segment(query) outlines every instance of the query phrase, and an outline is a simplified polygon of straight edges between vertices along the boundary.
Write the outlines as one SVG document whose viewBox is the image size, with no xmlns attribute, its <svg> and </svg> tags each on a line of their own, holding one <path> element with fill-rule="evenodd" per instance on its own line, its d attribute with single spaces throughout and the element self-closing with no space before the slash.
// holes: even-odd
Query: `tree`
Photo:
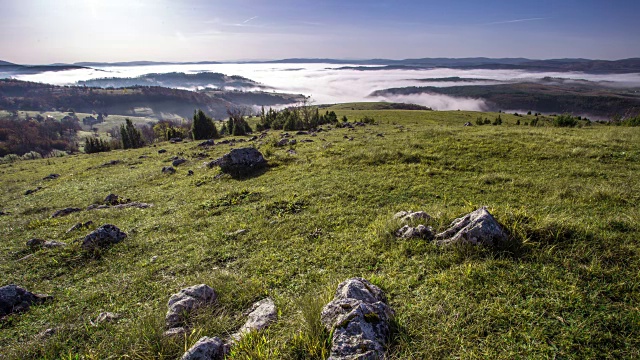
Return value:
<svg viewBox="0 0 640 360">
<path fill-rule="evenodd" d="M 229 118 L 227 122 L 227 130 L 230 135 L 236 136 L 240 136 L 245 135 L 252 132 L 251 128 L 245 119 L 245 115 L 247 112 L 247 108 L 236 107 L 228 108 L 227 111 Z"/>
<path fill-rule="evenodd" d="M 144 146 L 144 142 L 140 130 L 135 127 L 132 123 L 130 119 L 125 119 L 126 123 L 120 126 L 120 134 L 122 145 L 124 149 L 135 148 L 139 148 Z"/>
<path fill-rule="evenodd" d="M 201 109 L 198 109 L 194 114 L 192 126 L 192 135 L 195 140 L 202 140 L 218 138 L 219 137 L 217 129 L 212 119 L 205 114 Z"/>
</svg>

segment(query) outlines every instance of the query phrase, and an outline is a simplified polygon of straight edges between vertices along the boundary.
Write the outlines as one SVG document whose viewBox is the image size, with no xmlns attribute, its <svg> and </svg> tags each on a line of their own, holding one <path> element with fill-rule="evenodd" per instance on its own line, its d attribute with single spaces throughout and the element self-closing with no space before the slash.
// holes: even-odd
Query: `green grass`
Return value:
<svg viewBox="0 0 640 360">
<path fill-rule="evenodd" d="M 326 359 L 329 336 L 319 324 L 319 312 L 341 280 L 362 275 L 384 290 L 397 314 L 389 354 L 390 359 L 468 358 L 640 358 L 639 265 L 640 129 L 596 125 L 582 128 L 525 127 L 512 125 L 520 118 L 502 113 L 504 126 L 461 126 L 481 115 L 494 119 L 494 113 L 335 109 L 339 117 L 347 115 L 352 122 L 371 115 L 380 125 L 333 130 L 309 138 L 315 142 L 295 144 L 296 156 L 272 145 L 275 131 L 258 148 L 267 155 L 271 168 L 259 176 L 236 180 L 204 167 L 197 154 L 205 151 L 212 160 L 230 150 L 226 144 L 204 151 L 193 142 L 178 144 L 163 143 L 141 149 L 20 162 L 0 166 L 2 210 L 11 214 L 0 218 L 0 285 L 15 283 L 55 297 L 53 301 L 0 321 L 0 351 L 6 358 L 175 359 L 201 336 L 228 336 L 244 323 L 242 312 L 266 295 L 275 298 L 280 320 L 267 331 L 244 339 L 229 357 L 233 359 Z M 425 240 L 394 240 L 392 215 L 401 210 L 425 210 L 433 217 L 428 224 L 441 231 L 455 218 L 485 204 L 509 232 L 516 245 L 507 249 L 439 247 Z M 221 304 L 192 316 L 191 333 L 185 339 L 169 340 L 161 338 L 167 299 L 180 288 L 205 282 L 218 291 Z M 98 254 L 85 254 L 75 242 L 91 230 L 65 234 L 73 224 L 90 220 L 97 226 L 111 222 L 130 234 L 126 240 Z M 100 201 L 109 193 L 156 205 L 149 209 L 83 211 L 52 220 L 50 214 L 64 207 L 82 207 Z M 29 260 L 17 261 L 30 253 L 24 242 L 33 237 L 68 242 L 68 248 L 36 251 Z M 119 322 L 94 326 L 90 323 L 104 310 L 123 314 Z M 172 176 L 159 172 L 176 155 L 190 159 Z M 36 334 L 53 327 L 60 329 L 53 337 L 41 341 Z M 121 164 L 104 168 L 98 166 L 110 160 L 123 160 Z M 40 180 L 50 173 L 62 174 L 56 181 Z M 44 188 L 28 197 L 22 193 L 37 186 Z M 244 235 L 225 235 L 239 229 L 249 229 Z"/>
</svg>

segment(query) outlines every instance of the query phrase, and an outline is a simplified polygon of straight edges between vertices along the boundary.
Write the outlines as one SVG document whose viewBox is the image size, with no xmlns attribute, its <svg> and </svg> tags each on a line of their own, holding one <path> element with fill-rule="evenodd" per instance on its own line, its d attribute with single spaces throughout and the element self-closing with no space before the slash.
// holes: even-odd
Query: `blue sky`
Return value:
<svg viewBox="0 0 640 360">
<path fill-rule="evenodd" d="M 239 0 L 0 0 L 0 59 L 20 63 L 43 63 L 89 61 L 169 60 L 176 61 L 269 59 L 297 57 L 368 58 L 465 57 L 473 56 L 548 58 L 578 57 L 608 59 L 640 57 L 640 1 L 593 0 L 485 1 L 458 0 L 448 1 L 371 1 Z"/>
</svg>

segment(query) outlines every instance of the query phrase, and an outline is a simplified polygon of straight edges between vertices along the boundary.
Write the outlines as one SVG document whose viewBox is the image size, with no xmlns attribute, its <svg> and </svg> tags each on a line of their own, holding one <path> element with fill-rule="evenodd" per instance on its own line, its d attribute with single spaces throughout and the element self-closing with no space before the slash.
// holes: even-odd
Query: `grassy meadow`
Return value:
<svg viewBox="0 0 640 360">
<path fill-rule="evenodd" d="M 599 125 L 571 128 L 516 126 L 534 118 L 502 114 L 503 126 L 475 126 L 477 116 L 495 119 L 496 113 L 377 110 L 349 105 L 334 108 L 340 118 L 345 115 L 352 121 L 372 116 L 379 124 L 297 136 L 298 144 L 282 148 L 273 147 L 282 131 L 272 131 L 257 146 L 269 161 L 268 171 L 250 178 L 234 179 L 202 165 L 230 151 L 229 144 L 200 149 L 196 142 L 160 143 L 140 149 L 0 164 L 0 210 L 10 213 L 0 217 L 0 285 L 15 283 L 31 291 L 53 295 L 54 300 L 0 320 L 0 359 L 176 359 L 202 336 L 228 336 L 246 321 L 242 313 L 255 301 L 271 295 L 278 307 L 280 320 L 269 329 L 241 340 L 228 359 L 325 359 L 328 355 L 330 336 L 319 324 L 320 308 L 331 299 L 337 283 L 354 276 L 365 277 L 385 291 L 396 314 L 388 359 L 640 358 L 640 180 L 640 129 Z M 439 247 L 428 241 L 395 239 L 393 215 L 400 210 L 427 211 L 433 218 L 427 223 L 440 232 L 455 218 L 485 205 L 510 234 L 514 246 L 502 249 L 475 247 Z M 185 338 L 162 338 L 167 299 L 181 288 L 202 283 L 212 286 L 219 293 L 219 304 L 192 316 L 191 331 Z M 98 253 L 85 253 L 77 241 L 102 224 L 114 224 L 129 234 L 127 240 Z M 110 193 L 155 205 L 147 209 L 112 209 L 84 211 L 53 219 L 52 212 L 67 207 L 81 207 L 100 202 Z M 24 243 L 31 238 L 64 241 L 68 247 L 30 251 Z M 173 155 L 189 159 L 172 176 L 160 173 Z M 122 315 L 116 322 L 95 324 L 96 317 L 104 310 Z M 73 224 L 93 220 L 91 228 L 65 233 Z M 41 180 L 53 172 L 61 175 L 57 180 Z M 43 189 L 25 197 L 25 191 L 39 186 Z M 118 165 L 101 167 L 110 160 L 122 160 Z M 56 329 L 51 337 L 41 335 L 48 328 Z M 244 235 L 228 234 L 246 228 Z"/>
</svg>

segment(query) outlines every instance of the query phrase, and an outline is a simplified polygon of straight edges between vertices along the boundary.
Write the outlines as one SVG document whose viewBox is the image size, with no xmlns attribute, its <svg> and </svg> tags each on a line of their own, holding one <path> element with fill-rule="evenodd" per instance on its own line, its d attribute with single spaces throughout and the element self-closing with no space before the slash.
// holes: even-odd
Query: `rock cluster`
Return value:
<svg viewBox="0 0 640 360">
<path fill-rule="evenodd" d="M 32 293 L 21 287 L 16 285 L 12 284 L 0 287 L 0 317 L 13 313 L 24 311 L 28 310 L 32 304 L 35 304 L 43 302 L 52 298 L 51 296 Z"/>
<path fill-rule="evenodd" d="M 416 226 L 410 226 L 409 224 L 405 224 L 400 229 L 396 230 L 395 235 L 400 238 L 408 239 L 413 238 L 419 238 L 432 239 L 434 235 L 432 228 L 421 224 Z M 393 218 L 401 222 L 408 223 L 419 220 L 427 221 L 431 218 L 426 212 L 422 211 L 415 212 L 411 211 L 402 211 L 395 214 Z"/>
<path fill-rule="evenodd" d="M 508 239 L 507 235 L 500 225 L 489 212 L 485 206 L 462 217 L 456 219 L 451 223 L 450 228 L 443 232 L 435 236 L 439 244 L 470 243 L 470 244 L 492 246 L 503 243 Z"/>
<path fill-rule="evenodd" d="M 352 278 L 339 284 L 334 299 L 323 308 L 321 315 L 322 323 L 328 331 L 333 332 L 331 352 L 329 360 L 374 359 L 384 359 L 387 340 L 390 335 L 390 321 L 395 313 L 386 303 L 386 298 L 381 289 L 362 278 Z"/>
<path fill-rule="evenodd" d="M 123 232 L 117 227 L 111 224 L 107 224 L 98 228 L 86 236 L 83 240 L 81 246 L 85 250 L 93 250 L 93 249 L 106 247 L 120 242 L 124 240 L 127 236 L 127 234 Z"/>
</svg>

